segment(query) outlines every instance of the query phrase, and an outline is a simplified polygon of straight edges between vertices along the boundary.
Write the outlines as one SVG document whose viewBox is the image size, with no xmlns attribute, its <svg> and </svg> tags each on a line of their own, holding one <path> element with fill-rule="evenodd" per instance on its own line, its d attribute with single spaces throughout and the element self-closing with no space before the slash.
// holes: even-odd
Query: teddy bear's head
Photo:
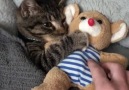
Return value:
<svg viewBox="0 0 129 90">
<path fill-rule="evenodd" d="M 72 5 L 68 5 L 65 9 L 66 20 L 69 25 L 69 33 L 72 33 L 77 31 L 78 30 L 84 32 L 86 32 L 89 36 L 89 40 L 90 44 L 96 48 L 96 49 L 101 50 L 107 47 L 111 43 L 113 43 L 119 41 L 124 38 L 127 34 L 127 28 L 126 24 L 122 21 L 121 20 L 116 22 L 112 23 L 101 13 L 97 11 L 89 11 L 81 13 L 79 13 L 79 8 L 77 4 L 70 4 Z"/>
</svg>

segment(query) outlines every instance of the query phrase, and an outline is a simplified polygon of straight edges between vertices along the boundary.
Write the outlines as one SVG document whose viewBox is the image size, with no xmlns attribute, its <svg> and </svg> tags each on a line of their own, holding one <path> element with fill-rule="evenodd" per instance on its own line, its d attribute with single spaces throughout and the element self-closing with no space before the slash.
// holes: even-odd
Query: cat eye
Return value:
<svg viewBox="0 0 129 90">
<path fill-rule="evenodd" d="M 43 23 L 43 26 L 48 27 L 46 28 L 52 27 L 52 23 L 50 22 L 47 22 Z"/>
<path fill-rule="evenodd" d="M 82 17 L 79 19 L 84 20 L 86 19 L 86 17 Z"/>
<path fill-rule="evenodd" d="M 102 20 L 98 20 L 96 21 L 100 24 L 102 24 Z"/>
<path fill-rule="evenodd" d="M 33 29 L 35 27 L 33 26 L 28 26 L 29 29 Z"/>
</svg>

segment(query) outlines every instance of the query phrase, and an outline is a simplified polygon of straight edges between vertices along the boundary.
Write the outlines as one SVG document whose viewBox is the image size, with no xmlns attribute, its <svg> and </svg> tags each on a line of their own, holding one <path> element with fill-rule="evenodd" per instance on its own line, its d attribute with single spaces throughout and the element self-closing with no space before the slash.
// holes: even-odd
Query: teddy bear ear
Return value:
<svg viewBox="0 0 129 90">
<path fill-rule="evenodd" d="M 79 15 L 80 9 L 79 11 L 79 6 L 76 4 L 71 4 L 67 6 L 66 5 L 64 12 L 64 13 L 66 17 L 66 23 L 69 25 L 72 21 L 73 19 Z"/>
<path fill-rule="evenodd" d="M 125 22 L 120 20 L 121 21 L 118 21 L 114 23 L 112 23 L 111 28 L 112 35 L 111 40 L 112 43 L 118 42 L 119 41 L 126 37 L 128 32 L 127 26 Z"/>
</svg>

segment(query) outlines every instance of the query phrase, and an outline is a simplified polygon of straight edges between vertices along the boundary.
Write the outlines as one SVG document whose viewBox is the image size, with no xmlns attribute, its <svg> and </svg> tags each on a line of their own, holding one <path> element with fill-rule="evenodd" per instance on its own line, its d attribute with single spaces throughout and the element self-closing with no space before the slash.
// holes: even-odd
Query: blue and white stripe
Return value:
<svg viewBox="0 0 129 90">
<path fill-rule="evenodd" d="M 91 83 L 92 82 L 92 78 L 90 70 L 87 65 L 87 61 L 90 60 L 96 60 L 94 61 L 99 62 L 100 56 L 98 51 L 93 48 L 94 47 L 89 46 L 86 50 L 82 51 L 76 51 L 74 52 L 65 59 L 61 61 L 62 62 L 58 64 L 58 67 L 66 73 L 70 78 L 73 83 L 83 86 L 85 86 Z"/>
</svg>

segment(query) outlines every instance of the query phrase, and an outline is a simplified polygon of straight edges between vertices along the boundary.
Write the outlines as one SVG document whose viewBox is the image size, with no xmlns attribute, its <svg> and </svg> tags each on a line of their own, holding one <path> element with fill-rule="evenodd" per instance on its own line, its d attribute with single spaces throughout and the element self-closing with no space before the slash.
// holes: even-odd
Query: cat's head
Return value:
<svg viewBox="0 0 129 90">
<path fill-rule="evenodd" d="M 38 40 L 44 39 L 50 41 L 48 40 L 59 38 L 59 37 L 64 35 L 68 33 L 67 25 L 65 21 L 64 8 L 65 3 L 64 0 L 24 0 L 21 5 L 19 9 L 18 8 L 17 17 L 17 21 L 19 32 L 25 37 L 29 39 Z"/>
</svg>

